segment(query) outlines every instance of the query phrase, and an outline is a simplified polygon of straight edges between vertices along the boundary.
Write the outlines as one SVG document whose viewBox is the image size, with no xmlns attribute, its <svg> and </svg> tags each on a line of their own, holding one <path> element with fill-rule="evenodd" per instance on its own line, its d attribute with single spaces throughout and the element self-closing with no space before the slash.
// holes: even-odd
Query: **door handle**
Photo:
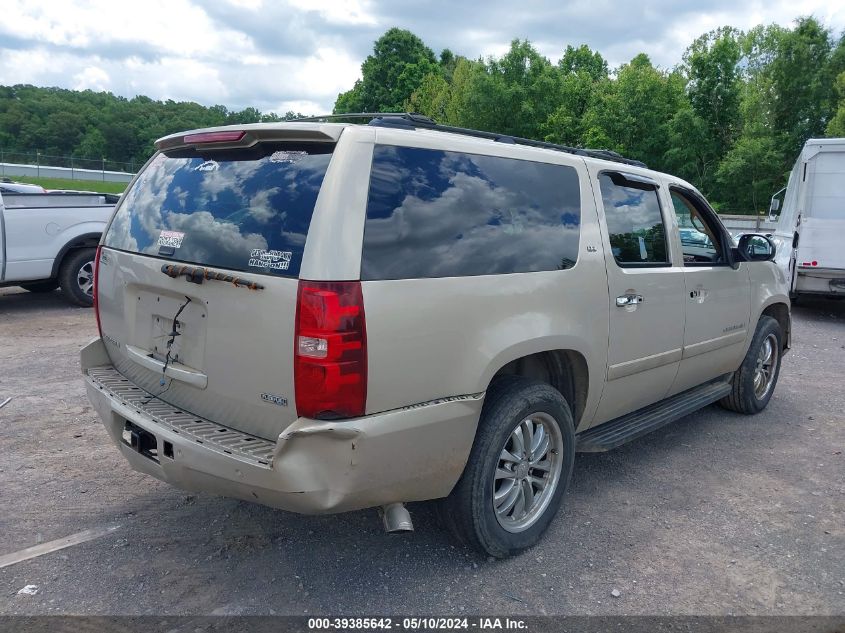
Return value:
<svg viewBox="0 0 845 633">
<path fill-rule="evenodd" d="M 628 295 L 623 295 L 616 298 L 616 307 L 625 307 L 640 304 L 644 302 L 644 296 L 637 294 L 626 294 Z"/>
</svg>

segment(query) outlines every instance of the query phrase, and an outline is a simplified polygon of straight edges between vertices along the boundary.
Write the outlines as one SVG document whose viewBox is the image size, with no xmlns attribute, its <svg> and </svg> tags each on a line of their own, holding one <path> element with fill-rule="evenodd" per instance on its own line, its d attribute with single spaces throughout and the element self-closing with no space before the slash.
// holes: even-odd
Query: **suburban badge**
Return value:
<svg viewBox="0 0 845 633">
<path fill-rule="evenodd" d="M 260 395 L 261 399 L 267 402 L 280 406 L 287 406 L 288 402 L 286 398 L 272 394 L 266 393 L 261 393 Z"/>
</svg>

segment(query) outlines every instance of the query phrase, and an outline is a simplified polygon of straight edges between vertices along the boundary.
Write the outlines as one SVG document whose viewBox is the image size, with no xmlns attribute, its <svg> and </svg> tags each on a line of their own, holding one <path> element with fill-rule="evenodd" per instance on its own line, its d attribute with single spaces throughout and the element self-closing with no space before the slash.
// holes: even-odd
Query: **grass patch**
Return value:
<svg viewBox="0 0 845 633">
<path fill-rule="evenodd" d="M 75 190 L 92 191 L 100 193 L 114 193 L 119 194 L 124 191 L 128 183 L 88 180 L 81 180 L 41 177 L 17 176 L 9 176 L 10 179 L 17 182 L 40 185 L 46 189 L 68 189 Z"/>
</svg>

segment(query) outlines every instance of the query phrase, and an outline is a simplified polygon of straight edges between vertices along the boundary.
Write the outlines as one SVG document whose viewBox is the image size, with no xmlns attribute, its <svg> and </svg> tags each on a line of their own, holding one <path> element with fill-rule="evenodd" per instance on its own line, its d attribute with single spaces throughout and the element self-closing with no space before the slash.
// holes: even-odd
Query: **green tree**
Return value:
<svg viewBox="0 0 845 633">
<path fill-rule="evenodd" d="M 743 212 L 751 211 L 758 213 L 765 209 L 772 193 L 781 186 L 785 174 L 781 168 L 783 157 L 782 150 L 775 138 L 768 136 L 747 136 L 739 139 L 720 164 L 716 176 L 728 199 L 727 210 Z"/>
<path fill-rule="evenodd" d="M 741 85 L 739 64 L 742 54 L 739 31 L 731 27 L 722 27 L 698 37 L 683 55 L 683 69 L 688 81 L 686 90 L 693 110 L 709 129 L 713 150 L 717 156 L 723 155 L 731 146 L 741 127 L 740 111 Z"/>
<path fill-rule="evenodd" d="M 585 45 L 575 48 L 570 45 L 566 49 L 557 66 L 558 70 L 561 75 L 557 106 L 540 128 L 545 140 L 570 145 L 581 145 L 584 134 L 584 117 L 595 96 L 597 87 L 608 80 L 608 67 L 606 61 L 598 52 L 594 52 Z"/>
<path fill-rule="evenodd" d="M 475 91 L 475 86 L 484 80 L 483 75 L 487 72 L 484 63 L 480 61 L 474 61 L 463 58 L 459 58 L 454 70 L 448 97 L 445 122 L 451 125 L 467 127 L 471 127 L 476 119 L 475 112 L 478 108 L 477 103 L 479 96 Z"/>
<path fill-rule="evenodd" d="M 454 54 L 451 50 L 447 48 L 441 51 L 439 63 L 442 76 L 446 81 L 450 83 L 453 77 L 454 71 L 460 58 Z"/>
<path fill-rule="evenodd" d="M 226 124 L 243 124 L 260 122 L 263 114 L 257 109 L 253 107 L 249 107 L 237 112 L 230 112 L 226 117 Z"/>
<path fill-rule="evenodd" d="M 827 127 L 826 134 L 830 137 L 845 137 L 845 71 L 838 75 L 836 82 L 836 91 L 839 97 L 839 101 L 837 109 Z"/>
<path fill-rule="evenodd" d="M 79 142 L 84 130 L 85 120 L 83 116 L 74 112 L 66 111 L 58 111 L 50 114 L 45 121 L 42 131 L 42 141 L 47 153 L 63 155 L 71 153 Z"/>
<path fill-rule="evenodd" d="M 419 113 L 430 117 L 440 123 L 446 123 L 448 119 L 447 113 L 451 95 L 451 88 L 448 82 L 441 74 L 431 73 L 422 79 L 420 86 L 414 91 L 404 107 L 406 111 Z"/>
<path fill-rule="evenodd" d="M 655 68 L 646 54 L 640 54 L 619 69 L 615 78 L 601 82 L 597 87 L 596 96 L 584 116 L 584 144 L 593 147 L 609 149 L 645 161 L 651 168 L 663 168 L 665 155 L 670 147 L 670 125 L 677 110 L 684 99 L 683 78 L 677 73 L 666 73 Z"/>
<path fill-rule="evenodd" d="M 586 45 L 581 45 L 577 49 L 569 44 L 559 62 L 558 66 L 564 74 L 571 74 L 578 75 L 585 72 L 593 81 L 598 81 L 608 77 L 608 66 L 606 61 L 598 51 L 594 52 Z"/>
<path fill-rule="evenodd" d="M 539 54 L 528 41 L 513 40 L 508 52 L 500 58 L 491 58 L 483 62 L 456 67 L 453 82 L 462 81 L 460 88 L 462 94 L 455 95 L 461 103 L 460 110 L 461 124 L 483 130 L 524 137 L 539 138 L 541 134 L 541 126 L 555 110 L 559 99 L 561 80 L 560 74 L 548 59 Z"/>
<path fill-rule="evenodd" d="M 95 127 L 90 127 L 84 134 L 81 141 L 75 149 L 75 153 L 78 157 L 85 158 L 101 158 L 105 157 L 106 151 L 106 140 L 101 131 Z"/>
<path fill-rule="evenodd" d="M 772 91 L 769 104 L 772 114 L 772 122 L 775 130 L 785 135 L 787 156 L 797 155 L 807 138 L 822 135 L 834 109 L 834 76 L 831 61 L 833 46 L 830 34 L 815 18 L 799 18 L 794 29 L 781 32 L 779 37 L 774 40 L 775 49 L 765 73 L 770 81 Z"/>
<path fill-rule="evenodd" d="M 431 49 L 424 44 L 421 39 L 409 31 L 396 28 L 392 28 L 375 42 L 373 54 L 368 56 L 362 65 L 362 78 L 356 82 L 352 89 L 339 95 L 334 108 L 335 113 L 362 111 L 384 112 L 401 110 L 405 103 L 419 86 L 427 75 L 440 72 L 440 68 Z"/>
<path fill-rule="evenodd" d="M 668 125 L 668 148 L 664 156 L 664 162 L 666 170 L 693 183 L 707 195 L 717 191 L 714 181 L 716 169 L 722 157 L 715 146 L 711 127 L 694 111 L 689 103 L 682 102 Z"/>
</svg>

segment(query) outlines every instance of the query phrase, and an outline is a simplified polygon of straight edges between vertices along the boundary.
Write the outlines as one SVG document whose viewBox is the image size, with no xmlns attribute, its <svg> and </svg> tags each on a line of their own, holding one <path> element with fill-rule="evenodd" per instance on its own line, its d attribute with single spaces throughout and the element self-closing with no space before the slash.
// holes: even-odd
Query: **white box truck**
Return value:
<svg viewBox="0 0 845 633">
<path fill-rule="evenodd" d="M 787 186 L 772 197 L 769 220 L 778 222 L 772 237 L 777 245 L 776 261 L 790 279 L 790 292 L 793 298 L 803 295 L 845 296 L 845 138 L 811 139 L 806 142 L 790 174 Z"/>
</svg>

